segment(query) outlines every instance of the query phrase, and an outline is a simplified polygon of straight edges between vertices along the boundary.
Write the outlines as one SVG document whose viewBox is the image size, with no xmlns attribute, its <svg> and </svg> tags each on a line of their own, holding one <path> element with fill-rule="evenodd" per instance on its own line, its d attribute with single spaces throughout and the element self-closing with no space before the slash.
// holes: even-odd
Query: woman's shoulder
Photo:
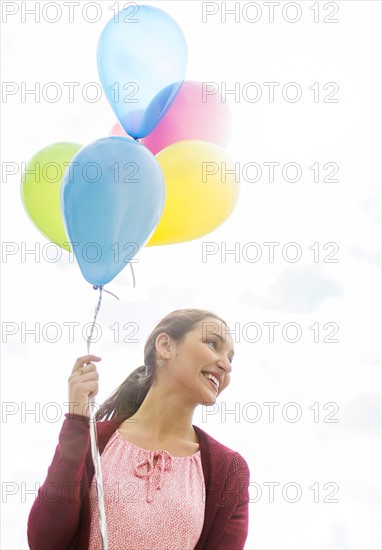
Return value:
<svg viewBox="0 0 382 550">
<path fill-rule="evenodd" d="M 221 459 L 223 458 L 227 460 L 233 461 L 238 464 L 245 469 L 249 469 L 247 463 L 244 457 L 237 451 L 225 445 L 203 430 L 199 427 L 194 425 L 194 427 L 199 438 L 200 445 L 201 451 L 206 450 L 210 453 L 216 455 L 217 458 Z"/>
<path fill-rule="evenodd" d="M 96 424 L 97 430 L 98 443 L 100 454 L 103 451 L 106 445 L 113 434 L 117 429 L 121 423 L 119 419 L 113 419 L 109 420 L 98 421 Z"/>
</svg>

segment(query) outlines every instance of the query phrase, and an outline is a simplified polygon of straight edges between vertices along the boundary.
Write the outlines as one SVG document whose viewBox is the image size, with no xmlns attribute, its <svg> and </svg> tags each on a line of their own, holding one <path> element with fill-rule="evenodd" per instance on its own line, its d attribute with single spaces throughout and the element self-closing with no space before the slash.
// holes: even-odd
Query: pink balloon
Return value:
<svg viewBox="0 0 382 550">
<path fill-rule="evenodd" d="M 119 122 L 116 122 L 110 131 L 109 135 L 114 136 L 130 137 L 125 131 L 122 127 Z"/>
<path fill-rule="evenodd" d="M 200 140 L 212 142 L 223 148 L 228 144 L 231 132 L 232 118 L 228 104 L 223 102 L 220 94 L 201 82 L 191 81 L 185 81 L 165 116 L 148 136 L 140 140 L 154 155 L 171 144 L 184 140 Z M 111 131 L 111 135 L 117 135 L 128 136 L 120 125 L 116 123 Z"/>
</svg>

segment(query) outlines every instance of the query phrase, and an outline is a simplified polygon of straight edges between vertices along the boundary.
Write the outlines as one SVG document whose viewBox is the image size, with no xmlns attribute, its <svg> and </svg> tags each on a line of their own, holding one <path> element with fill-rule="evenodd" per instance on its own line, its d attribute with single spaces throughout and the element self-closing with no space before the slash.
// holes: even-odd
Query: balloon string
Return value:
<svg viewBox="0 0 382 550">
<path fill-rule="evenodd" d="M 89 354 L 92 337 L 96 322 L 97 317 L 101 306 L 102 298 L 102 292 L 103 288 L 102 286 L 98 287 L 96 286 L 92 286 L 95 290 L 99 288 L 100 291 L 99 298 L 95 311 L 91 328 L 90 329 L 87 340 L 87 354 Z"/>
<path fill-rule="evenodd" d="M 130 266 L 133 279 L 133 288 L 135 288 L 135 276 L 133 268 L 132 263 L 130 263 Z"/>
<path fill-rule="evenodd" d="M 96 323 L 96 320 L 101 306 L 102 298 L 102 291 L 103 291 L 115 297 L 118 301 L 119 299 L 116 295 L 109 291 L 105 289 L 104 289 L 103 285 L 99 286 L 94 285 L 93 288 L 95 290 L 99 289 L 100 293 L 98 302 L 95 311 L 91 328 L 90 329 L 89 334 L 87 340 L 87 354 L 89 354 L 91 341 L 92 341 L 92 337 Z"/>
<path fill-rule="evenodd" d="M 119 300 L 119 297 L 118 297 L 113 293 L 107 290 L 102 287 L 99 287 L 100 289 L 103 288 L 103 291 L 113 296 L 114 297 L 118 300 Z M 98 288 L 96 287 L 92 287 L 96 289 Z"/>
<path fill-rule="evenodd" d="M 98 499 L 99 519 L 100 530 L 102 539 L 102 546 L 103 550 L 108 550 L 108 544 L 107 525 L 103 489 L 103 482 L 100 458 L 96 426 L 95 415 L 96 409 L 93 395 L 89 399 L 90 425 L 90 437 L 92 458 L 94 466 L 97 492 Z"/>
<path fill-rule="evenodd" d="M 102 540 L 102 546 L 103 550 L 108 550 L 108 545 L 107 526 L 103 490 L 103 483 L 101 465 L 98 442 L 95 417 L 96 413 L 95 398 L 90 394 L 89 399 L 90 434 L 91 450 L 94 467 L 97 492 L 98 497 L 99 519 L 100 528 Z M 92 286 L 95 290 L 99 289 L 100 293 L 98 302 L 96 307 L 92 325 L 87 340 L 87 354 L 89 354 L 91 341 L 97 318 L 101 306 L 102 298 L 102 292 L 103 290 L 114 297 L 119 300 L 119 298 L 111 292 L 104 289 L 103 286 Z"/>
</svg>

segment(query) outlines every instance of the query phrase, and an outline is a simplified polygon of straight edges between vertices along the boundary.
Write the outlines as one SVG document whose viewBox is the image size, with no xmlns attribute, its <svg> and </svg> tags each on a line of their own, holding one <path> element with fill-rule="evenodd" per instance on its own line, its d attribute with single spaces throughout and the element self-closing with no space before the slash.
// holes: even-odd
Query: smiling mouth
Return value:
<svg viewBox="0 0 382 550">
<path fill-rule="evenodd" d="M 207 383 L 209 383 L 215 391 L 217 393 L 218 393 L 218 389 L 216 385 L 212 380 L 207 378 L 206 376 L 202 375 L 204 379 L 205 379 Z"/>
</svg>

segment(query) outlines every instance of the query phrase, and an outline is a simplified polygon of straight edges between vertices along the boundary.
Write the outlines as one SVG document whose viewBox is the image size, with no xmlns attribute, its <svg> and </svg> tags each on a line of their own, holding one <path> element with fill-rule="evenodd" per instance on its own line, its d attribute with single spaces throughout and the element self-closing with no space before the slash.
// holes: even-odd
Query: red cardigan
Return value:
<svg viewBox="0 0 382 550">
<path fill-rule="evenodd" d="M 40 488 L 28 518 L 28 540 L 31 550 L 88 550 L 89 525 L 84 518 L 84 511 L 89 508 L 89 488 L 94 472 L 90 448 L 89 417 L 66 414 L 53 460 L 44 483 Z M 238 453 L 221 444 L 197 426 L 193 426 L 199 438 L 202 465 L 206 488 L 205 518 L 202 532 L 194 550 L 243 550 L 248 533 L 249 469 L 245 459 Z M 97 423 L 99 451 L 102 453 L 109 439 L 123 421 L 114 419 Z"/>
</svg>

